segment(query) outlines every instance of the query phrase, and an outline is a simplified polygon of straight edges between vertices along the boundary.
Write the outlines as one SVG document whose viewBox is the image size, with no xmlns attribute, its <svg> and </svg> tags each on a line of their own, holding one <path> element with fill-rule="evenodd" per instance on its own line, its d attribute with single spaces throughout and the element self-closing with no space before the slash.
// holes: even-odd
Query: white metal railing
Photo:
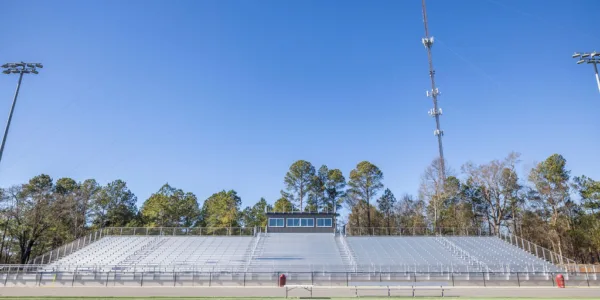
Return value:
<svg viewBox="0 0 600 300">
<path fill-rule="evenodd" d="M 445 227 L 436 229 L 429 227 L 356 227 L 346 226 L 345 233 L 348 236 L 384 236 L 388 235 L 393 236 L 435 236 L 439 235 L 456 236 L 489 236 L 489 233 L 479 228 L 463 228 Z"/>
<path fill-rule="evenodd" d="M 345 239 L 345 236 L 340 234 L 339 237 L 340 242 L 347 257 L 348 257 L 351 268 L 355 271 L 357 270 L 357 265 L 354 253 L 347 243 Z"/>
<path fill-rule="evenodd" d="M 406 274 L 415 273 L 428 273 L 451 274 L 471 273 L 510 274 L 518 273 L 527 274 L 540 274 L 561 273 L 540 269 L 535 270 L 515 267 L 507 271 L 504 265 L 487 265 L 489 270 L 475 270 L 467 264 L 396 264 L 392 265 L 372 264 L 367 265 L 357 264 L 355 270 L 348 271 L 348 265 L 330 264 L 275 264 L 269 265 L 250 266 L 246 273 L 292 272 L 357 273 L 402 273 Z M 80 272 L 152 272 L 157 273 L 177 271 L 182 272 L 218 272 L 239 274 L 243 273 L 244 264 L 236 261 L 223 261 L 214 266 L 191 264 L 170 264 L 166 265 L 154 264 L 120 265 L 100 265 L 78 264 L 60 265 L 56 264 L 48 265 L 0 265 L 0 274 L 10 272 L 38 272 L 49 273 L 72 272 L 76 270 Z M 600 272 L 600 268 L 590 268 L 582 272 L 566 272 L 562 274 L 583 274 Z"/>
<path fill-rule="evenodd" d="M 253 246 L 250 254 L 247 260 L 246 265 L 244 270 L 247 271 L 254 257 L 255 252 L 261 240 L 261 235 L 262 234 L 258 233 L 255 238 L 256 238 L 256 241 Z"/>
<path fill-rule="evenodd" d="M 252 236 L 256 233 L 254 227 L 112 227 L 108 228 L 103 228 L 104 235 L 121 236 L 137 235 L 142 236 L 146 235 L 150 236 L 154 235 L 171 236 L 189 236 L 187 235 L 196 236 L 212 235 L 227 236 Z"/>
<path fill-rule="evenodd" d="M 58 260 L 98 240 L 103 237 L 102 233 L 102 229 L 96 230 L 77 239 L 71 242 L 57 248 L 49 251 L 30 260 L 29 261 L 30 264 L 48 264 Z"/>
<path fill-rule="evenodd" d="M 512 234 L 502 234 L 498 237 L 506 242 L 523 250 L 533 255 L 538 258 L 542 259 L 555 265 L 562 267 L 566 271 L 577 268 L 577 263 L 573 260 L 563 256 L 555 252 L 531 242 Z"/>
</svg>

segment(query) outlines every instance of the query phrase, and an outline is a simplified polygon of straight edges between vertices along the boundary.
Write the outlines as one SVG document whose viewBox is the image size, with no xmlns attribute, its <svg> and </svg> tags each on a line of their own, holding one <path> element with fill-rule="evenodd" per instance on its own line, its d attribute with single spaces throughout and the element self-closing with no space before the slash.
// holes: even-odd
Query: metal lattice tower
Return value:
<svg viewBox="0 0 600 300">
<path fill-rule="evenodd" d="M 442 141 L 443 131 L 440 127 L 440 117 L 442 114 L 442 109 L 438 107 L 437 97 L 440 93 L 435 83 L 435 71 L 433 67 L 431 48 L 435 39 L 429 35 L 425 0 L 422 0 L 422 8 L 425 32 L 425 37 L 421 40 L 427 50 L 429 66 L 429 71 L 431 82 L 431 90 L 426 92 L 427 97 L 432 97 L 434 108 L 429 111 L 429 115 L 435 118 L 436 124 L 436 129 L 434 133 L 438 140 L 439 152 L 440 166 L 439 175 L 443 184 L 445 181 L 445 164 Z"/>
</svg>

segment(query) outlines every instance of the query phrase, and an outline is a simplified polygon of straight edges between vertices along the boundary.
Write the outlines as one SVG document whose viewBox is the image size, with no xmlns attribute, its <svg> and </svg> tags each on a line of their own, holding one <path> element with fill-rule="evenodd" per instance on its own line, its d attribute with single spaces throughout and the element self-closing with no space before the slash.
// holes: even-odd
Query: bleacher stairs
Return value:
<svg viewBox="0 0 600 300">
<path fill-rule="evenodd" d="M 146 257 L 158 248 L 168 240 L 160 236 L 156 237 L 152 238 L 150 242 L 142 247 L 142 248 L 136 251 L 132 254 L 119 263 L 118 262 L 119 267 L 115 267 L 116 269 L 120 269 L 121 265 L 123 269 L 128 269 L 137 265 L 142 259 Z"/>
<path fill-rule="evenodd" d="M 338 246 L 339 252 L 343 262 L 346 267 L 346 271 L 353 272 L 351 271 L 356 271 L 356 262 L 353 251 L 349 248 L 346 241 L 345 240 L 345 236 L 343 235 L 339 235 L 339 234 L 335 236 L 336 245 Z"/>
<path fill-rule="evenodd" d="M 470 271 L 477 272 L 490 271 L 486 264 L 477 259 L 476 257 L 455 244 L 448 239 L 440 235 L 439 235 L 434 239 L 445 248 L 452 253 L 453 256 L 465 262 L 468 267 L 470 267 Z"/>
</svg>

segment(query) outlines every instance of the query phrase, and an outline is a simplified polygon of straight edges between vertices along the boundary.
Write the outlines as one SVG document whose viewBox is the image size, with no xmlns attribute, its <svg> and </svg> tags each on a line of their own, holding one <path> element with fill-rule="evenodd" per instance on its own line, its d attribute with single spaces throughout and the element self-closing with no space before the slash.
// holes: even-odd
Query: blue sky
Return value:
<svg viewBox="0 0 600 300">
<path fill-rule="evenodd" d="M 385 185 L 398 195 L 417 192 L 421 172 L 438 155 L 433 120 L 426 114 L 433 104 L 425 95 L 429 82 L 426 52 L 420 41 L 424 34 L 419 0 L 391 1 L 29 1 L 2 1 L 3 21 L 0 60 L 42 62 L 46 67 L 36 76 L 25 77 L 0 170 L 0 187 L 20 183 L 43 172 L 56 179 L 67 176 L 80 180 L 93 177 L 103 184 L 118 178 L 125 180 L 141 202 L 166 182 L 195 194 L 202 200 L 221 189 L 236 189 L 246 206 L 263 197 L 272 203 L 279 195 L 288 166 L 299 158 L 342 170 L 346 176 L 357 163 L 367 159 L 383 169 Z M 593 0 L 466 0 L 458 1 L 428 0 L 431 34 L 436 38 L 433 53 L 440 96 L 445 153 L 450 164 L 457 172 L 465 161 L 483 163 L 515 151 L 522 152 L 521 172 L 554 153 L 564 154 L 574 175 L 584 174 L 600 180 L 599 97 L 591 65 L 578 66 L 570 56 L 574 51 L 600 50 L 600 38 L 593 30 L 597 22 L 597 3 Z M 0 81 L 0 117 L 7 116 L 18 77 L 1 76 Z"/>
</svg>

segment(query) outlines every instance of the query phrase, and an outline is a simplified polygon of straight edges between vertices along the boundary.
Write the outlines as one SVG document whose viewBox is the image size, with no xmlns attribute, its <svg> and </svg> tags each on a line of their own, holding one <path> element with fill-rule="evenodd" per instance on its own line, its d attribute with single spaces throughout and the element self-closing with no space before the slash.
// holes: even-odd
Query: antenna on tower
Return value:
<svg viewBox="0 0 600 300">
<path fill-rule="evenodd" d="M 429 115 L 435 118 L 436 124 L 436 129 L 433 134 L 438 138 L 440 168 L 439 169 L 439 176 L 443 184 L 446 178 L 445 173 L 445 162 L 443 152 L 442 137 L 444 133 L 440 126 L 440 117 L 442 114 L 442 109 L 438 107 L 437 97 L 440 93 L 435 83 L 435 72 L 432 61 L 432 53 L 431 48 L 434 42 L 434 38 L 429 36 L 428 24 L 425 0 L 422 0 L 422 9 L 425 32 L 425 37 L 421 40 L 427 50 L 429 66 L 429 73 L 431 81 L 431 90 L 427 91 L 426 92 L 427 97 L 432 97 L 434 108 L 429 111 Z"/>
</svg>

